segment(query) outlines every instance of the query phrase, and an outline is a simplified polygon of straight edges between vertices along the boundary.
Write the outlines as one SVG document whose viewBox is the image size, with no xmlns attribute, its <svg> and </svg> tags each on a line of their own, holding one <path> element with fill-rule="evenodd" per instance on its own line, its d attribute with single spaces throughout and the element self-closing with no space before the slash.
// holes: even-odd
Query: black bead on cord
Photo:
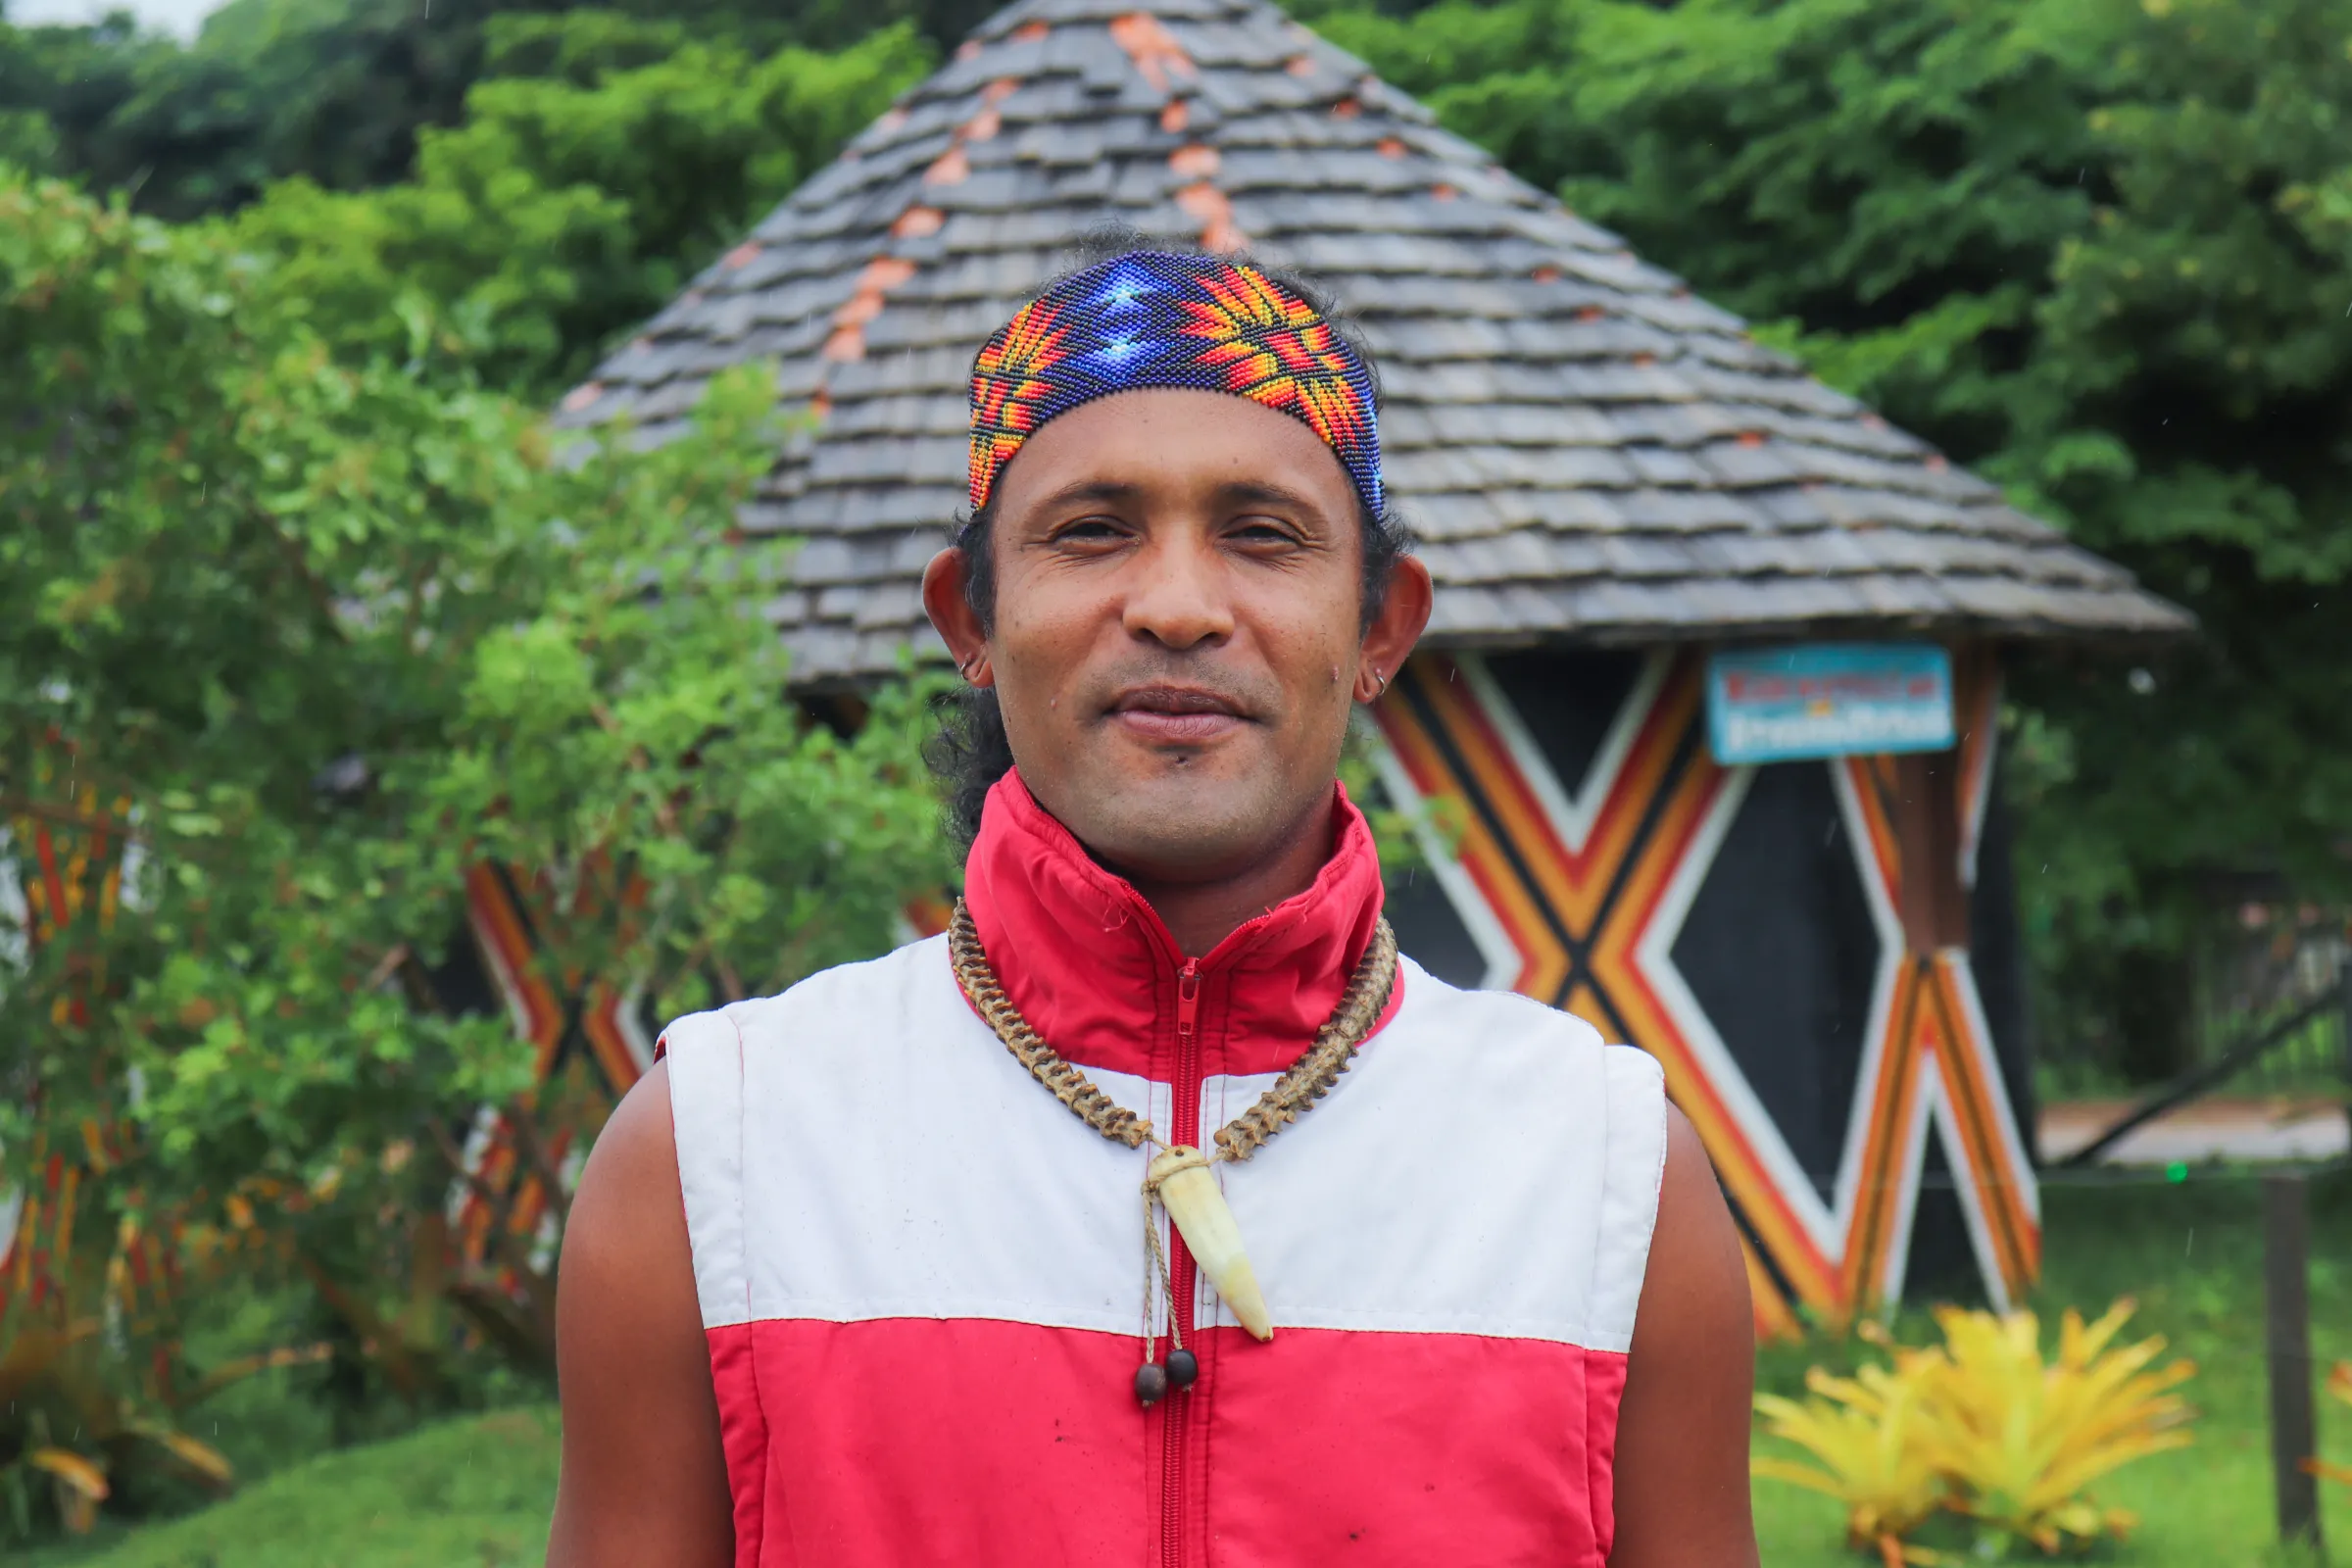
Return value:
<svg viewBox="0 0 2352 1568">
<path fill-rule="evenodd" d="M 1140 1403 L 1148 1408 L 1172 1392 L 1182 1392 L 1196 1384 L 1199 1374 L 1198 1356 L 1190 1349 L 1178 1348 L 1170 1350 L 1164 1363 L 1145 1363 L 1138 1368 L 1135 1379 L 1135 1391 Z"/>
</svg>

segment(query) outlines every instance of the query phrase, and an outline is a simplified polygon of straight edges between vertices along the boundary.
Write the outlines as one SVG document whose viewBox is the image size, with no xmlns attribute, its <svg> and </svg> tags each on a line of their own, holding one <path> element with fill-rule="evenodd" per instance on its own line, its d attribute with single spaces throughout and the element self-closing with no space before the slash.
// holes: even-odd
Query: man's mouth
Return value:
<svg viewBox="0 0 2352 1568">
<path fill-rule="evenodd" d="M 1163 745 L 1201 745 L 1235 731 L 1249 721 L 1240 705 L 1227 696 L 1200 687 L 1157 684 L 1132 687 L 1118 694 L 1109 706 L 1107 717 L 1140 739 Z"/>
</svg>

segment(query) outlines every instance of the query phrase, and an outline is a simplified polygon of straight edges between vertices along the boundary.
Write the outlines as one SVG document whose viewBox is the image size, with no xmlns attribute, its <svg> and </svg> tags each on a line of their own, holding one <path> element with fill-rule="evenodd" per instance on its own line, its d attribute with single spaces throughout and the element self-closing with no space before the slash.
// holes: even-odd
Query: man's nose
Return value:
<svg viewBox="0 0 2352 1568">
<path fill-rule="evenodd" d="M 1131 636 L 1151 639 L 1177 651 L 1225 640 L 1233 632 L 1233 612 L 1215 551 L 1206 541 L 1181 538 L 1156 542 L 1135 562 L 1135 577 L 1125 605 L 1123 623 Z"/>
</svg>

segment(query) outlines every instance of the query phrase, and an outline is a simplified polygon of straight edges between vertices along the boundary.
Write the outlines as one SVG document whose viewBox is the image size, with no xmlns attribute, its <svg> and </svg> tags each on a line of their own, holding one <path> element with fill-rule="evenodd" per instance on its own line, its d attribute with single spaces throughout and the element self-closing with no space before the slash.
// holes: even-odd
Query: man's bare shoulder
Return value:
<svg viewBox="0 0 2352 1568">
<path fill-rule="evenodd" d="M 565 1568 L 656 1562 L 718 1565 L 733 1560 L 731 1510 L 671 1123 L 668 1063 L 659 1062 L 622 1098 L 594 1146 L 575 1194 L 564 1238 L 558 1300 L 559 1376 L 564 1426 L 564 1461 L 549 1560 Z"/>
<path fill-rule="evenodd" d="M 597 1139 L 580 1182 L 579 1199 L 590 1200 L 593 1176 L 601 1167 L 606 1182 L 625 1192 L 664 1178 L 674 1193 L 677 1181 L 677 1162 L 670 1118 L 669 1062 L 659 1059 L 620 1100 Z"/>
<path fill-rule="evenodd" d="M 1679 1108 L 1666 1107 L 1666 1147 L 1656 1221 L 1641 1298 L 1618 1434 L 1615 1480 L 1617 1538 L 1611 1568 L 1676 1568 L 1694 1561 L 1742 1568 L 1758 1560 L 1749 1507 L 1747 1463 L 1754 1326 L 1739 1237 L 1698 1136 Z"/>
</svg>

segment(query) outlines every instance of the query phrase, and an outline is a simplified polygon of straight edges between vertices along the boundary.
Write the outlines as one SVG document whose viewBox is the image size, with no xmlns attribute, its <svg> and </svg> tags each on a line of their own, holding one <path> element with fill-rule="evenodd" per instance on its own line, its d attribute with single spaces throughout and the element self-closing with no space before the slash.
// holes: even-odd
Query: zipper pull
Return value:
<svg viewBox="0 0 2352 1568">
<path fill-rule="evenodd" d="M 1177 1033 L 1180 1041 L 1190 1040 L 1196 1029 L 1199 999 L 1199 959 L 1189 957 L 1179 975 L 1177 1021 Z"/>
</svg>

